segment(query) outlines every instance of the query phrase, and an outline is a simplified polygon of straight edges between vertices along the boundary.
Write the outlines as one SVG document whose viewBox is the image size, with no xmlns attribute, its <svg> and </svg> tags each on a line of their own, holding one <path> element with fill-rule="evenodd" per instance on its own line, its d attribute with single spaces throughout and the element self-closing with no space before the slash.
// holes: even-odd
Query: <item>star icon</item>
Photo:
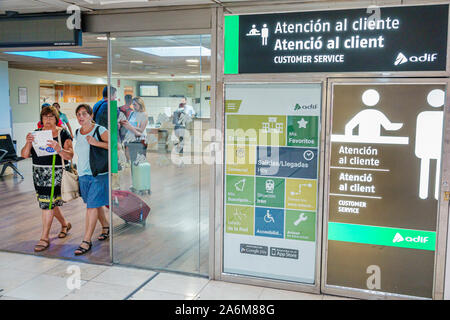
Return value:
<svg viewBox="0 0 450 320">
<path fill-rule="evenodd" d="M 303 117 L 300 121 L 297 121 L 297 122 L 299 126 L 299 128 L 306 128 L 306 126 L 308 122 L 309 121 L 305 121 Z"/>
</svg>

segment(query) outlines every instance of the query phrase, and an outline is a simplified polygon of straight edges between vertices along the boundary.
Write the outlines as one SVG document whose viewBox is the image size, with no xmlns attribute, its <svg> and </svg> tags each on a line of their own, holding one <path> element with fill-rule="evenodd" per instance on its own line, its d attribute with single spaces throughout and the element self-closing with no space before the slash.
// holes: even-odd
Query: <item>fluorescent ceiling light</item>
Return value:
<svg viewBox="0 0 450 320">
<path fill-rule="evenodd" d="M 200 61 L 196 59 L 187 59 L 186 62 L 191 63 L 197 63 Z"/>
<path fill-rule="evenodd" d="M 3 53 L 14 55 L 18 55 L 37 58 L 46 59 L 84 59 L 101 58 L 97 56 L 95 56 L 67 51 L 55 50 L 57 51 L 33 51 L 5 52 Z"/>
<path fill-rule="evenodd" d="M 199 46 L 176 46 L 174 47 L 157 47 L 135 48 L 131 48 L 131 49 L 153 55 L 165 57 L 178 57 L 201 56 L 211 56 L 211 50 L 207 48 Z"/>
<path fill-rule="evenodd" d="M 131 60 L 130 63 L 138 64 L 142 64 L 144 62 L 142 61 L 138 60 L 140 61 L 136 60 Z"/>
<path fill-rule="evenodd" d="M 100 36 L 96 38 L 99 40 L 107 41 L 105 40 L 109 39 L 105 36 Z M 117 39 L 113 37 L 110 38 L 112 41 L 115 40 Z"/>
<path fill-rule="evenodd" d="M 85 64 L 93 64 L 93 62 L 87 61 L 83 61 L 80 63 Z"/>
<path fill-rule="evenodd" d="M 200 66 L 198 65 L 194 65 L 190 64 L 187 66 L 191 67 L 195 67 L 197 68 Z"/>
</svg>

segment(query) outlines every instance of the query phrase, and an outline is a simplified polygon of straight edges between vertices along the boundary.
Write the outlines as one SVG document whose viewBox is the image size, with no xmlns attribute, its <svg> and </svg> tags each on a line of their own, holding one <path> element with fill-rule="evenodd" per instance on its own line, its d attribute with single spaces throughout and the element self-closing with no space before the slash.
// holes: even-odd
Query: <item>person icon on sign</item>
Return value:
<svg viewBox="0 0 450 320">
<path fill-rule="evenodd" d="M 252 29 L 245 35 L 250 36 L 258 36 L 260 35 L 260 31 L 256 29 L 256 25 L 252 25 Z"/>
<path fill-rule="evenodd" d="M 435 186 L 434 198 L 438 201 L 439 191 L 440 163 L 442 150 L 443 128 L 443 111 L 423 111 L 417 116 L 416 127 L 415 154 L 420 160 L 420 172 L 419 195 L 421 199 L 428 199 L 430 164 L 431 159 L 436 159 Z M 430 91 L 427 97 L 427 101 L 430 106 L 434 108 L 439 108 L 443 106 L 445 101 L 445 92 L 440 89 L 435 89 Z"/>
<path fill-rule="evenodd" d="M 356 114 L 345 126 L 345 135 L 331 135 L 331 141 L 336 142 L 374 143 L 387 144 L 409 144 L 409 137 L 381 136 L 381 127 L 389 131 L 396 131 L 403 127 L 403 123 L 394 123 L 389 120 L 383 112 L 373 109 L 365 109 Z M 363 103 L 368 107 L 374 107 L 379 101 L 380 97 L 378 92 L 372 88 L 363 92 L 362 99 Z M 353 136 L 353 130 L 358 126 L 358 134 Z"/>
<path fill-rule="evenodd" d="M 261 28 L 262 45 L 265 46 L 267 45 L 267 41 L 269 34 L 269 29 L 267 28 L 267 24 L 264 24 L 262 30 Z"/>
</svg>

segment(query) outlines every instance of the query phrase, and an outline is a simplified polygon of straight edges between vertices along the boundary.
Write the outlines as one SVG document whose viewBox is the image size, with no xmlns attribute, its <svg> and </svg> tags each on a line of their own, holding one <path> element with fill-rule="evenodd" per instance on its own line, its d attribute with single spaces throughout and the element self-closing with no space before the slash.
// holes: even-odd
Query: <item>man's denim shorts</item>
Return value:
<svg viewBox="0 0 450 320">
<path fill-rule="evenodd" d="M 81 196 L 84 202 L 87 204 L 87 208 L 98 208 L 104 206 L 109 205 L 109 191 L 108 174 L 102 174 L 95 177 L 89 175 L 79 176 L 80 190 Z"/>
</svg>

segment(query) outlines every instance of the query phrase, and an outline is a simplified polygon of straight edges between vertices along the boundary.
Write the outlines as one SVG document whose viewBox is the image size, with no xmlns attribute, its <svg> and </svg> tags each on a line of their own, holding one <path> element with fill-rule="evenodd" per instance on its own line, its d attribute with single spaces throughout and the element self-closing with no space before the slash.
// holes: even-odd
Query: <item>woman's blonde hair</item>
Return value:
<svg viewBox="0 0 450 320">
<path fill-rule="evenodd" d="M 138 111 L 140 112 L 145 112 L 146 110 L 145 104 L 142 98 L 140 97 L 135 97 L 134 99 L 133 97 L 133 102 L 137 103 L 140 107 L 142 109 Z"/>
</svg>

